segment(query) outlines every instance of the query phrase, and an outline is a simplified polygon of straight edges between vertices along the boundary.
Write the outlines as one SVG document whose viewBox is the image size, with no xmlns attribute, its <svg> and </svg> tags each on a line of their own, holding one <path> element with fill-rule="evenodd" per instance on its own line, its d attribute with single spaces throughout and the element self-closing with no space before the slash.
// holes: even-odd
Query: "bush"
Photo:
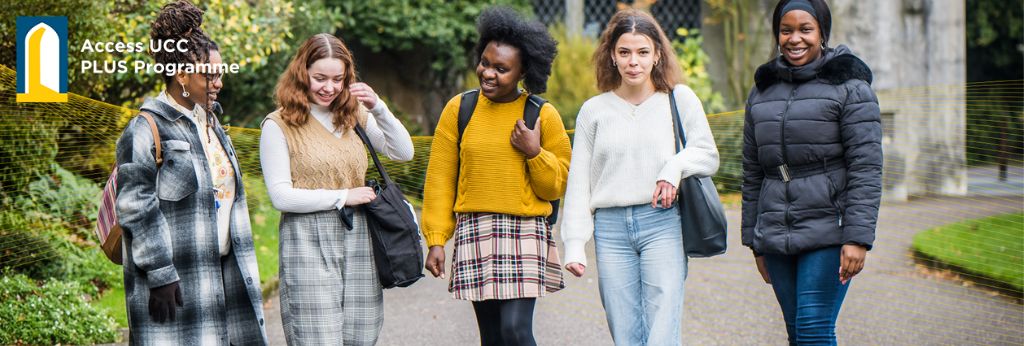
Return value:
<svg viewBox="0 0 1024 346">
<path fill-rule="evenodd" d="M 53 230 L 46 229 L 49 225 L 43 222 L 33 222 L 17 211 L 1 211 L 0 216 L 0 270 L 8 270 L 26 274 L 34 278 L 44 278 L 52 272 L 51 268 L 60 263 L 65 258 L 59 250 L 61 240 Z"/>
<path fill-rule="evenodd" d="M 114 342 L 117 338 L 116 323 L 105 312 L 85 303 L 88 295 L 84 293 L 81 284 L 74 282 L 49 281 L 40 286 L 26 276 L 6 273 L 0 279 L 0 305 L 0 344 L 85 344 Z"/>
<path fill-rule="evenodd" d="M 599 94 L 597 87 L 596 78 L 591 61 L 591 57 L 597 46 L 596 40 L 580 35 L 570 36 L 562 23 L 551 27 L 551 34 L 558 42 L 558 53 L 552 67 L 552 73 L 548 81 L 548 92 L 543 95 L 558 110 L 567 129 L 575 129 L 575 120 L 582 105 L 589 98 Z"/>
<path fill-rule="evenodd" d="M 91 238 L 93 224 L 96 219 L 101 192 L 100 188 L 89 180 L 78 176 L 55 164 L 51 164 L 52 175 L 39 174 L 37 179 L 28 185 L 28 194 L 16 197 L 15 202 L 16 207 L 30 217 L 63 225 L 71 231 L 70 235 L 89 244 L 86 240 Z"/>
<path fill-rule="evenodd" d="M 725 110 L 724 100 L 721 94 L 713 90 L 712 80 L 705 67 L 710 57 L 702 50 L 703 40 L 698 29 L 679 28 L 676 35 L 683 40 L 673 41 L 673 47 L 676 52 L 679 64 L 683 72 L 685 83 L 693 90 L 703 104 L 706 114 L 717 113 Z"/>
</svg>

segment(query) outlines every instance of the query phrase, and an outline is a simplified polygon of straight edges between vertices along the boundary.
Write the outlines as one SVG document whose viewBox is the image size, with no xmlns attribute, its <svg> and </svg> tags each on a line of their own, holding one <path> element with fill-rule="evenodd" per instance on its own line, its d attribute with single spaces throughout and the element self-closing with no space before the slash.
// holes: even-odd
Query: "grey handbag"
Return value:
<svg viewBox="0 0 1024 346">
<path fill-rule="evenodd" d="M 715 186 L 710 176 L 691 176 L 681 180 L 678 186 L 678 204 L 682 227 L 683 244 L 686 256 L 691 257 L 710 257 L 725 253 L 727 245 L 727 223 L 723 207 Z M 680 151 L 680 141 L 684 149 L 686 144 L 686 137 L 680 121 L 674 91 L 669 94 L 670 99 L 674 131 L 679 140 L 675 141 L 676 153 Z"/>
</svg>

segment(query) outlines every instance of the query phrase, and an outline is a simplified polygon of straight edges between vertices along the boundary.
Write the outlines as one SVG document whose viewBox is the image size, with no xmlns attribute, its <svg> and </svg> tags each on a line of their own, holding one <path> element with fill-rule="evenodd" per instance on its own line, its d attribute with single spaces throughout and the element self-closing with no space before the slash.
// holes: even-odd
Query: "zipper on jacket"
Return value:
<svg viewBox="0 0 1024 346">
<path fill-rule="evenodd" d="M 788 113 L 799 85 L 796 85 L 791 91 L 786 103 L 786 107 L 782 115 L 780 123 L 780 138 L 782 158 L 782 165 L 788 165 L 785 131 L 785 124 Z M 787 231 L 786 236 L 785 248 L 787 253 L 791 252 L 790 246 L 791 230 L 792 222 L 790 210 L 791 202 L 789 184 L 788 178 L 784 183 L 785 195 L 785 208 L 784 219 Z"/>
</svg>

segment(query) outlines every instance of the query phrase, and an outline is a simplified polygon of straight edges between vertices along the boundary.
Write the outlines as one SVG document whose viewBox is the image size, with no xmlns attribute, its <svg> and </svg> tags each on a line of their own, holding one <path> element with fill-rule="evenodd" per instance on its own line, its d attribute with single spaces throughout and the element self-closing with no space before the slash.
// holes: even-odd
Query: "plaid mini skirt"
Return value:
<svg viewBox="0 0 1024 346">
<path fill-rule="evenodd" d="M 551 229 L 544 217 L 522 217 L 506 214 L 484 213 L 458 213 L 449 291 L 455 299 L 474 301 L 497 299 L 537 298 L 561 290 L 564 286 L 557 247 L 553 239 Z"/>
</svg>

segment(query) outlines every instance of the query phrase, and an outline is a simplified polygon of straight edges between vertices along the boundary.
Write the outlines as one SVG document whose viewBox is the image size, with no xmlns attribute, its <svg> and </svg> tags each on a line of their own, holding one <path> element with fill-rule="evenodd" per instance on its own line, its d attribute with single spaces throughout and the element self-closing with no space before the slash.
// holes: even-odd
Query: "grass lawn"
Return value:
<svg viewBox="0 0 1024 346">
<path fill-rule="evenodd" d="M 970 274 L 1003 283 L 1019 291 L 1024 290 L 1024 217 L 1024 213 L 1012 213 L 992 217 L 970 220 L 946 225 L 928 230 L 915 235 L 912 247 L 920 253 L 949 265 L 961 268 Z"/>
<path fill-rule="evenodd" d="M 247 178 L 245 183 L 252 230 L 261 280 L 265 291 L 276 286 L 278 267 L 278 223 L 281 215 L 271 204 L 261 177 Z M 123 287 L 119 285 L 107 291 L 98 299 L 92 301 L 92 305 L 106 308 L 121 327 L 127 327 L 127 320 Z"/>
</svg>

